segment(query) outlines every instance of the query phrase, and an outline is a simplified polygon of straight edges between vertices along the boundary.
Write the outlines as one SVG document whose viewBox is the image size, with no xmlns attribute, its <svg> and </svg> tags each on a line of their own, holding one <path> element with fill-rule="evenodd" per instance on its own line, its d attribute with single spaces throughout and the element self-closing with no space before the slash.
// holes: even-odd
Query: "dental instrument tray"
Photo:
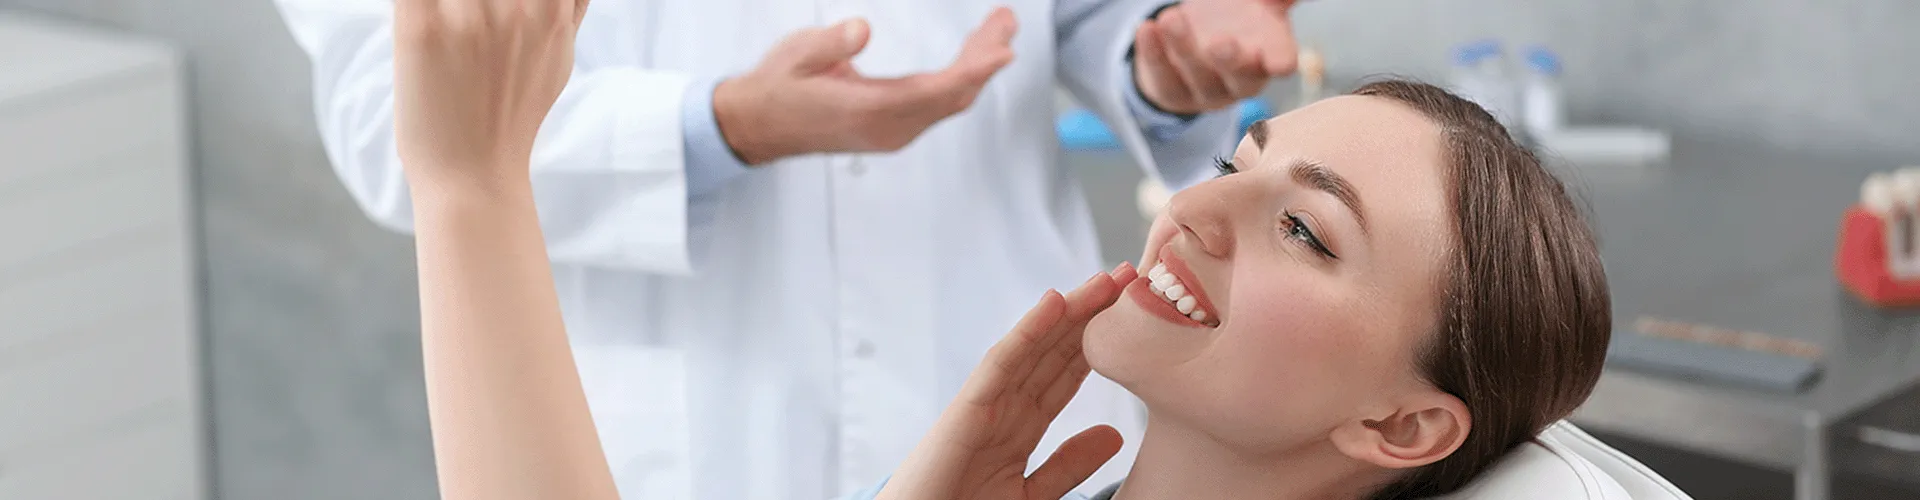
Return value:
<svg viewBox="0 0 1920 500">
<path fill-rule="evenodd" d="M 1822 373 L 1822 351 L 1818 346 L 1764 334 L 1640 317 L 1632 330 L 1618 331 L 1612 336 L 1606 362 L 1611 366 L 1645 373 L 1708 383 L 1739 386 L 1773 392 L 1800 393 L 1813 386 Z"/>
</svg>

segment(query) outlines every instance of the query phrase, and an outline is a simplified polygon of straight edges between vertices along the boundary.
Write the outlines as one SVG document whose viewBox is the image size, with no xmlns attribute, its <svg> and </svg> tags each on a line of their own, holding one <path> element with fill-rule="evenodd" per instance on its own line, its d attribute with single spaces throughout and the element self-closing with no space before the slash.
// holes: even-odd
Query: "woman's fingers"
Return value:
<svg viewBox="0 0 1920 500">
<path fill-rule="evenodd" d="M 1062 411 L 1083 384 L 1085 379 L 1091 371 L 1089 364 L 1084 356 L 1077 356 L 1044 387 L 1044 392 L 1037 393 L 1036 398 L 1038 408 L 1049 422 Z"/>
<path fill-rule="evenodd" d="M 1063 323 L 1085 323 L 1095 315 L 1109 306 L 1118 298 L 1120 289 L 1108 273 L 1098 273 L 1066 296 L 1068 308 Z"/>
<path fill-rule="evenodd" d="M 1015 326 L 1009 333 L 993 346 L 963 388 L 961 395 L 964 401 L 984 402 L 1001 393 L 1006 387 L 1022 385 L 1036 375 L 1035 370 L 1046 367 L 1040 388 L 1056 376 L 1060 368 L 1078 354 L 1078 338 L 1068 345 L 1061 342 L 1070 333 L 1078 332 L 1077 328 L 1061 328 L 1063 322 L 1081 326 L 1100 310 L 1112 304 L 1118 295 L 1119 287 L 1110 273 L 1100 273 L 1065 296 L 1050 290 Z"/>
<path fill-rule="evenodd" d="M 1125 287 L 1129 286 L 1138 276 L 1138 271 L 1130 262 L 1124 262 L 1108 273 L 1117 285 L 1124 291 Z"/>
<path fill-rule="evenodd" d="M 1123 439 L 1117 430 L 1109 426 L 1101 425 L 1086 429 L 1065 441 L 1026 481 L 1025 498 L 1050 499 L 1063 497 L 1073 488 L 1086 480 L 1119 451 L 1123 444 Z"/>
<path fill-rule="evenodd" d="M 1100 311 L 1110 306 L 1118 297 L 1120 288 L 1109 273 L 1100 273 L 1091 278 L 1084 284 L 1066 295 L 1067 309 L 1060 321 L 1056 322 L 1044 341 L 1040 342 L 1045 352 L 1038 359 L 1037 365 L 1032 372 L 1021 378 L 1019 391 L 1024 394 L 1041 394 L 1073 361 L 1083 358 L 1081 334 L 1087 322 Z"/>
<path fill-rule="evenodd" d="M 1039 302 L 1022 317 L 1011 331 L 991 348 L 963 386 L 959 396 L 960 401 L 976 404 L 986 404 L 1010 387 L 1016 386 L 1038 361 L 1044 351 L 1038 344 L 1055 333 L 1054 325 L 1059 322 L 1067 307 L 1066 299 L 1055 290 L 1045 292 Z"/>
</svg>

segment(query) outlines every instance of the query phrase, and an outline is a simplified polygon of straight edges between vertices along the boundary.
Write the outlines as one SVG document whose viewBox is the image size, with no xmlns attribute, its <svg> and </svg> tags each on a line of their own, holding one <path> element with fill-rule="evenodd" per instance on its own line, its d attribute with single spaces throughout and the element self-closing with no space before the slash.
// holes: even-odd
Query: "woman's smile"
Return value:
<svg viewBox="0 0 1920 500">
<path fill-rule="evenodd" d="M 1140 273 L 1139 277 L 1127 288 L 1128 295 L 1142 308 L 1171 323 L 1188 327 L 1217 328 L 1224 319 L 1210 299 L 1203 284 L 1174 250 L 1174 243 L 1170 241 L 1159 249 L 1152 260 L 1159 260 Z"/>
</svg>

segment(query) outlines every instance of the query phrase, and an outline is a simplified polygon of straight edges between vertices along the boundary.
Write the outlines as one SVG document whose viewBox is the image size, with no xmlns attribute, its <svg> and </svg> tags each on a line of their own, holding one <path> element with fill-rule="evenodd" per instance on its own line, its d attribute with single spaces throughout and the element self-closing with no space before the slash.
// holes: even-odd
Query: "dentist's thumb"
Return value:
<svg viewBox="0 0 1920 500">
<path fill-rule="evenodd" d="M 870 25 L 863 19 L 856 18 L 847 20 L 825 28 L 808 30 L 801 33 L 792 40 L 796 58 L 794 62 L 796 69 L 805 72 L 822 71 L 848 61 L 864 49 L 870 38 Z"/>
</svg>

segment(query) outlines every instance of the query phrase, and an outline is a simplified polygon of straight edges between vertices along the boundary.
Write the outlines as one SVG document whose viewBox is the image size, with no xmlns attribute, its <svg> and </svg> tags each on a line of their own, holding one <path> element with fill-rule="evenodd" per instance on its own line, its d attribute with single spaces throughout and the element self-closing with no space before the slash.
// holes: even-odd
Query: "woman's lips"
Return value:
<svg viewBox="0 0 1920 500">
<path fill-rule="evenodd" d="M 1204 319 L 1213 324 L 1218 324 L 1225 319 L 1211 302 L 1205 289 L 1184 260 L 1173 249 L 1173 242 L 1168 242 L 1157 254 L 1158 265 L 1165 266 L 1166 270 L 1184 288 L 1185 294 L 1194 298 L 1196 303 L 1196 309 L 1204 313 Z M 1141 275 L 1151 278 L 1153 267 L 1148 267 Z"/>
<path fill-rule="evenodd" d="M 1186 315 L 1180 313 L 1173 304 L 1168 302 L 1151 288 L 1150 280 L 1145 274 L 1141 274 L 1126 287 L 1125 293 L 1136 305 L 1170 323 L 1185 327 L 1204 328 L 1212 327 L 1194 320 Z"/>
</svg>

